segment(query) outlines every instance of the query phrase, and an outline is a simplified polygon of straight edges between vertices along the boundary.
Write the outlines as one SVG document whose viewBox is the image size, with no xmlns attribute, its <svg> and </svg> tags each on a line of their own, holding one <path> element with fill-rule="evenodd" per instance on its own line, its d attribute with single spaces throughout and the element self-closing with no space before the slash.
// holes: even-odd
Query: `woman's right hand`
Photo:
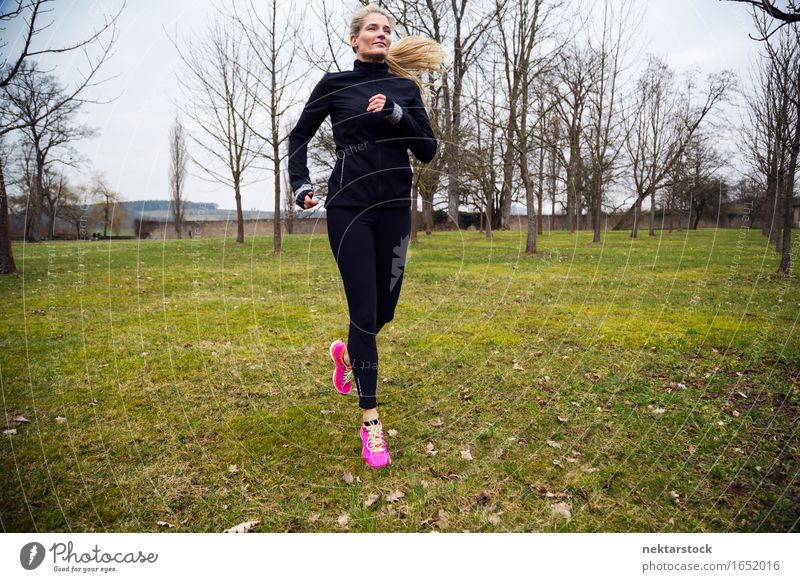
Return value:
<svg viewBox="0 0 800 582">
<path fill-rule="evenodd" d="M 317 205 L 318 201 L 313 199 L 312 196 L 313 196 L 313 192 L 308 192 L 310 193 L 307 193 L 304 199 L 304 208 L 307 209 L 311 208 Z"/>
</svg>

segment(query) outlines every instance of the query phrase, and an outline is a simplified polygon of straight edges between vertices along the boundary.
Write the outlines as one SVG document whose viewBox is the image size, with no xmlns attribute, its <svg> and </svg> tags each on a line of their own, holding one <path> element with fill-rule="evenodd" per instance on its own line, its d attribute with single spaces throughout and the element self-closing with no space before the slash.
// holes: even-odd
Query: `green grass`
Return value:
<svg viewBox="0 0 800 582">
<path fill-rule="evenodd" d="M 372 471 L 361 461 L 357 396 L 340 397 L 330 385 L 329 342 L 347 334 L 347 303 L 326 236 L 296 235 L 284 237 L 285 252 L 274 257 L 271 238 L 249 238 L 243 246 L 217 239 L 15 245 L 15 255 L 23 276 L 0 278 L 0 380 L 5 428 L 18 431 L 0 439 L 0 518 L 3 531 L 159 531 L 159 520 L 174 525 L 169 531 L 220 531 L 243 521 L 260 520 L 254 531 L 769 531 L 797 531 L 800 506 L 798 427 L 800 423 L 800 343 L 797 329 L 800 283 L 775 276 L 777 258 L 757 231 L 705 230 L 629 240 L 627 233 L 610 233 L 600 245 L 592 244 L 590 233 L 542 235 L 537 256 L 524 255 L 525 233 L 498 231 L 492 243 L 476 232 L 422 234 L 410 251 L 396 318 L 381 333 L 378 402 L 394 461 L 387 469 Z M 569 520 L 552 510 L 558 501 L 570 506 Z M 368 508 L 363 502 L 373 492 L 382 498 Z M 405 494 L 393 503 L 385 499 L 393 490 Z M 20 413 L 31 423 L 13 422 Z"/>
</svg>

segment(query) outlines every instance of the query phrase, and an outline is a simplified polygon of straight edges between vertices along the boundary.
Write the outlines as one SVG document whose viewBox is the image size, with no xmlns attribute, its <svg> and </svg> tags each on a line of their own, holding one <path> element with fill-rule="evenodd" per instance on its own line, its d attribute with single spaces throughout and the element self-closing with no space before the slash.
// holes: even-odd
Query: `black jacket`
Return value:
<svg viewBox="0 0 800 582">
<path fill-rule="evenodd" d="M 410 207 L 412 172 L 409 162 L 408 149 L 423 163 L 429 163 L 435 155 L 437 146 L 417 85 L 411 80 L 389 74 L 387 63 L 366 62 L 356 59 L 352 71 L 325 74 L 315 87 L 296 125 L 289 135 L 289 175 L 296 202 L 303 209 L 305 194 L 315 189 L 310 179 L 307 164 L 307 145 L 327 116 L 331 116 L 337 159 L 329 180 L 325 207 L 340 206 L 368 207 L 380 203 L 381 207 Z M 383 111 L 366 111 L 370 97 L 379 93 L 387 97 Z"/>
</svg>

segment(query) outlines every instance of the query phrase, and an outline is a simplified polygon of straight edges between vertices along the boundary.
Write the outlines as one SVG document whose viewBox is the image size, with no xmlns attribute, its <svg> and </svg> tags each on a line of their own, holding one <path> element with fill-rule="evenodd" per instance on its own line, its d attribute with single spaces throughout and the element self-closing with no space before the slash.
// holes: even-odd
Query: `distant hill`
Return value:
<svg viewBox="0 0 800 582">
<path fill-rule="evenodd" d="M 121 204 L 127 208 L 127 218 L 125 227 L 133 227 L 133 223 L 136 218 L 151 220 L 172 221 L 171 202 L 167 200 L 139 200 L 137 201 L 126 201 Z M 236 221 L 236 209 L 220 209 L 218 203 L 212 202 L 194 202 L 186 201 L 185 219 L 195 221 L 227 220 Z M 271 219 L 274 213 L 270 211 L 248 211 L 243 211 L 244 219 Z"/>
</svg>

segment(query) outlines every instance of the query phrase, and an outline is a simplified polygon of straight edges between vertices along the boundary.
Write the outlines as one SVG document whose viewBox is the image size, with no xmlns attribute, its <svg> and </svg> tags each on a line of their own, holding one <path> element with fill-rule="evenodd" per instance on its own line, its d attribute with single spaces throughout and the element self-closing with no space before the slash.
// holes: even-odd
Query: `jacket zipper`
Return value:
<svg viewBox="0 0 800 582">
<path fill-rule="evenodd" d="M 343 178 L 344 164 L 346 155 L 345 154 L 342 158 L 342 163 L 340 181 L 340 190 L 342 187 L 343 182 Z"/>
<path fill-rule="evenodd" d="M 382 164 L 382 160 L 380 143 L 376 139 L 375 145 L 377 150 L 378 160 L 378 171 L 382 172 L 383 169 Z M 378 179 L 378 200 L 382 202 L 382 179 Z M 373 79 L 374 90 L 373 94 L 378 94 L 378 87 L 377 80 Z"/>
</svg>

